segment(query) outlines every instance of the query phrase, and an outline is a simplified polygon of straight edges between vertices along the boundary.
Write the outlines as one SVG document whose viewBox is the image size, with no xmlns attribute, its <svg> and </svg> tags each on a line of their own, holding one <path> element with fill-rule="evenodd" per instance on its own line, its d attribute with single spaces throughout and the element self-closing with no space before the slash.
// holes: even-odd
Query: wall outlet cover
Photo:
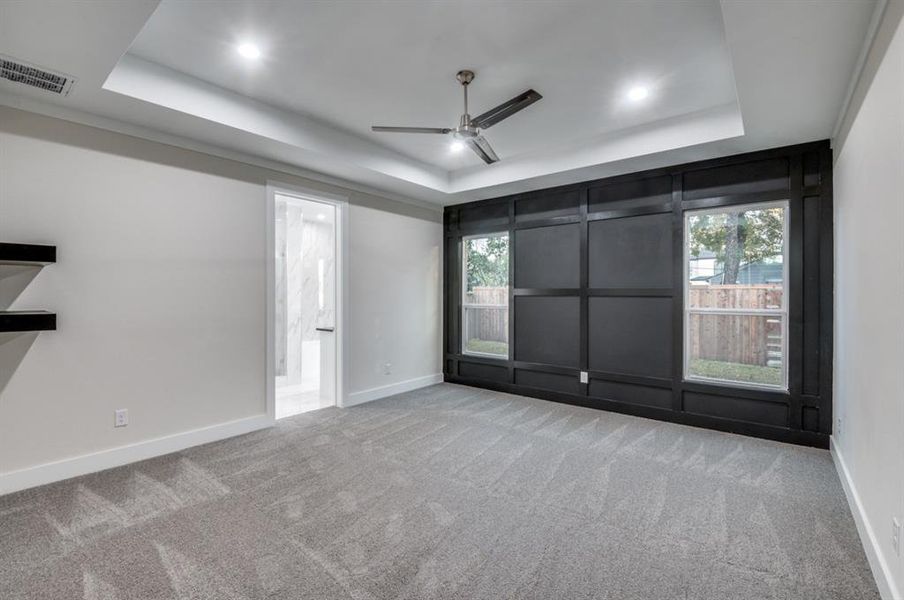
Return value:
<svg viewBox="0 0 904 600">
<path fill-rule="evenodd" d="M 128 409 L 118 409 L 114 411 L 114 427 L 123 427 L 128 425 Z"/>
<path fill-rule="evenodd" d="M 587 372 L 581 370 L 580 375 L 580 383 L 585 384 L 589 383 L 589 377 Z"/>
</svg>

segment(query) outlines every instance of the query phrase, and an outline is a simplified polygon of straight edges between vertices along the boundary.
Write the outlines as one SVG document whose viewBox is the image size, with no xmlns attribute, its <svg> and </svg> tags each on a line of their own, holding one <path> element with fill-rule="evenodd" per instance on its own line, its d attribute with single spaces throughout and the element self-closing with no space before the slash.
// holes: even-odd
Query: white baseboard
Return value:
<svg viewBox="0 0 904 600">
<path fill-rule="evenodd" d="M 22 490 L 163 455 L 199 445 L 236 436 L 272 426 L 274 421 L 265 414 L 246 418 L 113 448 L 10 472 L 0 474 L 0 495 Z"/>
<path fill-rule="evenodd" d="M 882 552 L 874 530 L 867 517 L 862 503 L 844 459 L 832 436 L 830 440 L 830 446 L 831 454 L 837 470 L 870 566 L 882 599 L 887 600 L 902 600 L 901 592 L 897 589 L 889 566 Z"/>
<path fill-rule="evenodd" d="M 203 444 L 228 438 L 272 426 L 275 421 L 265 414 L 247 418 L 87 454 L 6 473 L 0 473 L 0 495 L 6 494 L 159 456 Z M 356 392 L 351 394 L 342 406 L 348 407 L 443 382 L 443 375 L 440 373 Z"/>
<path fill-rule="evenodd" d="M 349 407 L 397 394 L 410 391 L 443 382 L 443 374 L 439 373 L 422 377 L 411 379 L 388 385 L 373 388 L 349 394 L 342 406 Z"/>
</svg>

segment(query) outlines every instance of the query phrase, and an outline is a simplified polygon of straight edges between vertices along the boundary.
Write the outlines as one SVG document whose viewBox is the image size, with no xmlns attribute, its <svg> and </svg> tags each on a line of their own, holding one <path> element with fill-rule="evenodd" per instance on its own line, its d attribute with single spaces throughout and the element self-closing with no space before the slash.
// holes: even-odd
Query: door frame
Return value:
<svg viewBox="0 0 904 600">
<path fill-rule="evenodd" d="M 266 383 L 265 387 L 266 413 L 271 423 L 275 423 L 275 276 L 275 203 L 277 194 L 333 205 L 336 211 L 335 262 L 336 284 L 335 362 L 336 370 L 336 406 L 344 407 L 346 398 L 346 379 L 345 360 L 348 343 L 347 328 L 347 251 L 348 197 L 311 188 L 268 180 L 266 188 L 266 289 L 265 310 L 266 334 L 265 363 Z"/>
</svg>

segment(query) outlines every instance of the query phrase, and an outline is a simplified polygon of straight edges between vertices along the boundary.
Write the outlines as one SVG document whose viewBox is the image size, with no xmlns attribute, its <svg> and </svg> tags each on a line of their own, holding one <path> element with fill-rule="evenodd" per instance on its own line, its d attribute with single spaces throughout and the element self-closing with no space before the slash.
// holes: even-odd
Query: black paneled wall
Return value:
<svg viewBox="0 0 904 600">
<path fill-rule="evenodd" d="M 445 377 L 447 381 L 523 394 L 541 398 L 803 444 L 827 447 L 831 423 L 832 208 L 831 157 L 828 142 L 818 142 L 448 207 L 445 212 Z M 788 390 L 771 390 L 683 380 L 684 348 L 684 210 L 788 200 L 789 202 L 788 261 Z M 507 232 L 510 240 L 509 359 L 462 354 L 462 238 L 471 234 Z M 581 371 L 588 373 L 587 383 L 580 382 Z"/>
</svg>

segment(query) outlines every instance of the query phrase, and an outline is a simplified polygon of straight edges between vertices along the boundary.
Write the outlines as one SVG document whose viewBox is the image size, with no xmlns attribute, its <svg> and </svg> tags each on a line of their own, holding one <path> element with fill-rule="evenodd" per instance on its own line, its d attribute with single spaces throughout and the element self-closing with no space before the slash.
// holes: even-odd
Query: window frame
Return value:
<svg viewBox="0 0 904 600">
<path fill-rule="evenodd" d="M 478 304 L 468 303 L 467 298 L 468 272 L 467 245 L 469 240 L 505 236 L 508 240 L 508 266 L 509 275 L 507 283 L 507 301 L 505 308 L 509 320 L 511 318 L 510 309 L 511 311 L 510 299 L 512 286 L 511 277 L 511 271 L 512 249 L 510 232 L 506 230 L 474 234 L 462 236 L 459 255 L 461 259 L 461 295 L 460 300 L 461 306 L 460 351 L 463 355 L 507 361 L 511 359 L 512 345 L 512 340 L 508 339 L 506 344 L 507 348 L 506 354 L 497 354 L 467 350 L 468 337 L 467 332 L 467 308 L 495 308 L 499 305 Z"/>
<path fill-rule="evenodd" d="M 784 200 L 727 205 L 702 209 L 691 209 L 683 211 L 683 315 L 683 350 L 682 381 L 735 388 L 742 388 L 785 393 L 789 394 L 790 362 L 788 354 L 789 348 L 789 297 L 792 292 L 790 282 L 790 232 L 791 210 L 789 198 Z M 782 306 L 778 309 L 691 308 L 689 300 L 691 286 L 690 281 L 689 224 L 692 216 L 723 213 L 731 211 L 761 210 L 780 207 L 784 210 L 783 227 L 782 271 Z M 778 385 L 727 380 L 689 374 L 690 354 L 689 318 L 690 314 L 713 315 L 724 314 L 742 316 L 780 316 L 782 325 L 782 383 Z"/>
</svg>

